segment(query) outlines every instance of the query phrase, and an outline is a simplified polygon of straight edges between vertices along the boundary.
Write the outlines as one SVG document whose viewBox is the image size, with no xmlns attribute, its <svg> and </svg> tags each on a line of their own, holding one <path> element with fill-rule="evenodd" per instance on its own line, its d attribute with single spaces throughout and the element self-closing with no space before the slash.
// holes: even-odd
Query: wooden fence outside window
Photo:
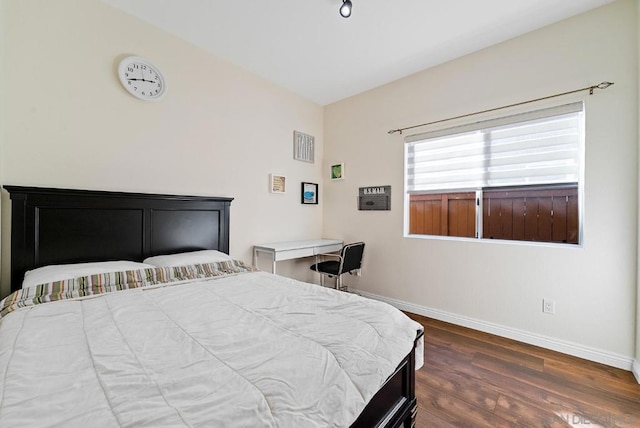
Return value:
<svg viewBox="0 0 640 428">
<path fill-rule="evenodd" d="M 528 241 L 579 244 L 578 188 L 574 185 L 562 187 L 547 187 L 489 190 L 482 191 L 482 238 Z M 447 193 L 410 194 L 410 217 L 409 234 L 466 237 L 476 237 L 476 192 L 451 192 Z"/>
</svg>

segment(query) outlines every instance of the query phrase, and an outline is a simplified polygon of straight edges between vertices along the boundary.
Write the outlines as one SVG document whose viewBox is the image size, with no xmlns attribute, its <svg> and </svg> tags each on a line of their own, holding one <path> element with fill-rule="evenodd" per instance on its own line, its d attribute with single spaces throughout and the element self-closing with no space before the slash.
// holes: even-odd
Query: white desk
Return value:
<svg viewBox="0 0 640 428">
<path fill-rule="evenodd" d="M 281 242 L 264 244 L 258 245 L 254 245 L 253 260 L 253 264 L 257 265 L 258 252 L 262 252 L 270 254 L 272 259 L 272 272 L 276 273 L 276 261 L 314 256 L 320 254 L 341 251 L 344 241 L 335 239 L 315 239 L 313 240 L 308 240 Z"/>
</svg>

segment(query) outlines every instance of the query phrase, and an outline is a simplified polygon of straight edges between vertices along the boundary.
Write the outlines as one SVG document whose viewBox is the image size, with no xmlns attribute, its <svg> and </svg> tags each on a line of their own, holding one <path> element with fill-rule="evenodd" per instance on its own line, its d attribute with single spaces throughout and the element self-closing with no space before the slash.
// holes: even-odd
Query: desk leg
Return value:
<svg viewBox="0 0 640 428">
<path fill-rule="evenodd" d="M 324 275 L 318 272 L 320 275 L 320 284 L 323 288 L 324 286 Z M 319 262 L 319 259 L 317 253 L 315 256 L 315 261 L 316 267 Z"/>
<path fill-rule="evenodd" d="M 276 274 L 276 256 L 275 252 L 268 251 L 264 251 L 262 252 L 266 252 L 270 254 L 272 258 L 272 273 Z M 258 267 L 258 256 L 259 250 L 255 248 L 254 247 L 253 254 L 253 266 Z"/>
</svg>

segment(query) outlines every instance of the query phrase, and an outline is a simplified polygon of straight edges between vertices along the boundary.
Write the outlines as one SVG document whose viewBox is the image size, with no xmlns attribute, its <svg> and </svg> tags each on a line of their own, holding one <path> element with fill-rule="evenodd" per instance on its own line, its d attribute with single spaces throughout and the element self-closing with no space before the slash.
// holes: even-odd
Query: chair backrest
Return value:
<svg viewBox="0 0 640 428">
<path fill-rule="evenodd" d="M 361 268 L 363 253 L 365 244 L 362 242 L 358 242 L 356 243 L 348 244 L 343 247 L 341 253 L 342 263 L 339 274 L 350 272 L 357 269 Z"/>
</svg>

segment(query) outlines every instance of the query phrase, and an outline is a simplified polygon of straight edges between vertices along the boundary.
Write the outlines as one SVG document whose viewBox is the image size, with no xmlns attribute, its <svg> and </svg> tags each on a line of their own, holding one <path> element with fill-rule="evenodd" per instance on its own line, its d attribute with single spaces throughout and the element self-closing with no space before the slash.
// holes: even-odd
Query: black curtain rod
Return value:
<svg viewBox="0 0 640 428">
<path fill-rule="evenodd" d="M 589 90 L 589 95 L 593 95 L 595 89 L 605 89 L 614 84 L 615 83 L 606 81 L 596 85 L 590 86 L 570 91 L 539 98 L 530 100 L 508 105 L 458 116 L 407 127 L 395 129 L 388 131 L 388 134 L 403 133 L 403 131 L 416 128 L 448 121 L 458 119 L 508 108 L 558 97 Z"/>
</svg>

